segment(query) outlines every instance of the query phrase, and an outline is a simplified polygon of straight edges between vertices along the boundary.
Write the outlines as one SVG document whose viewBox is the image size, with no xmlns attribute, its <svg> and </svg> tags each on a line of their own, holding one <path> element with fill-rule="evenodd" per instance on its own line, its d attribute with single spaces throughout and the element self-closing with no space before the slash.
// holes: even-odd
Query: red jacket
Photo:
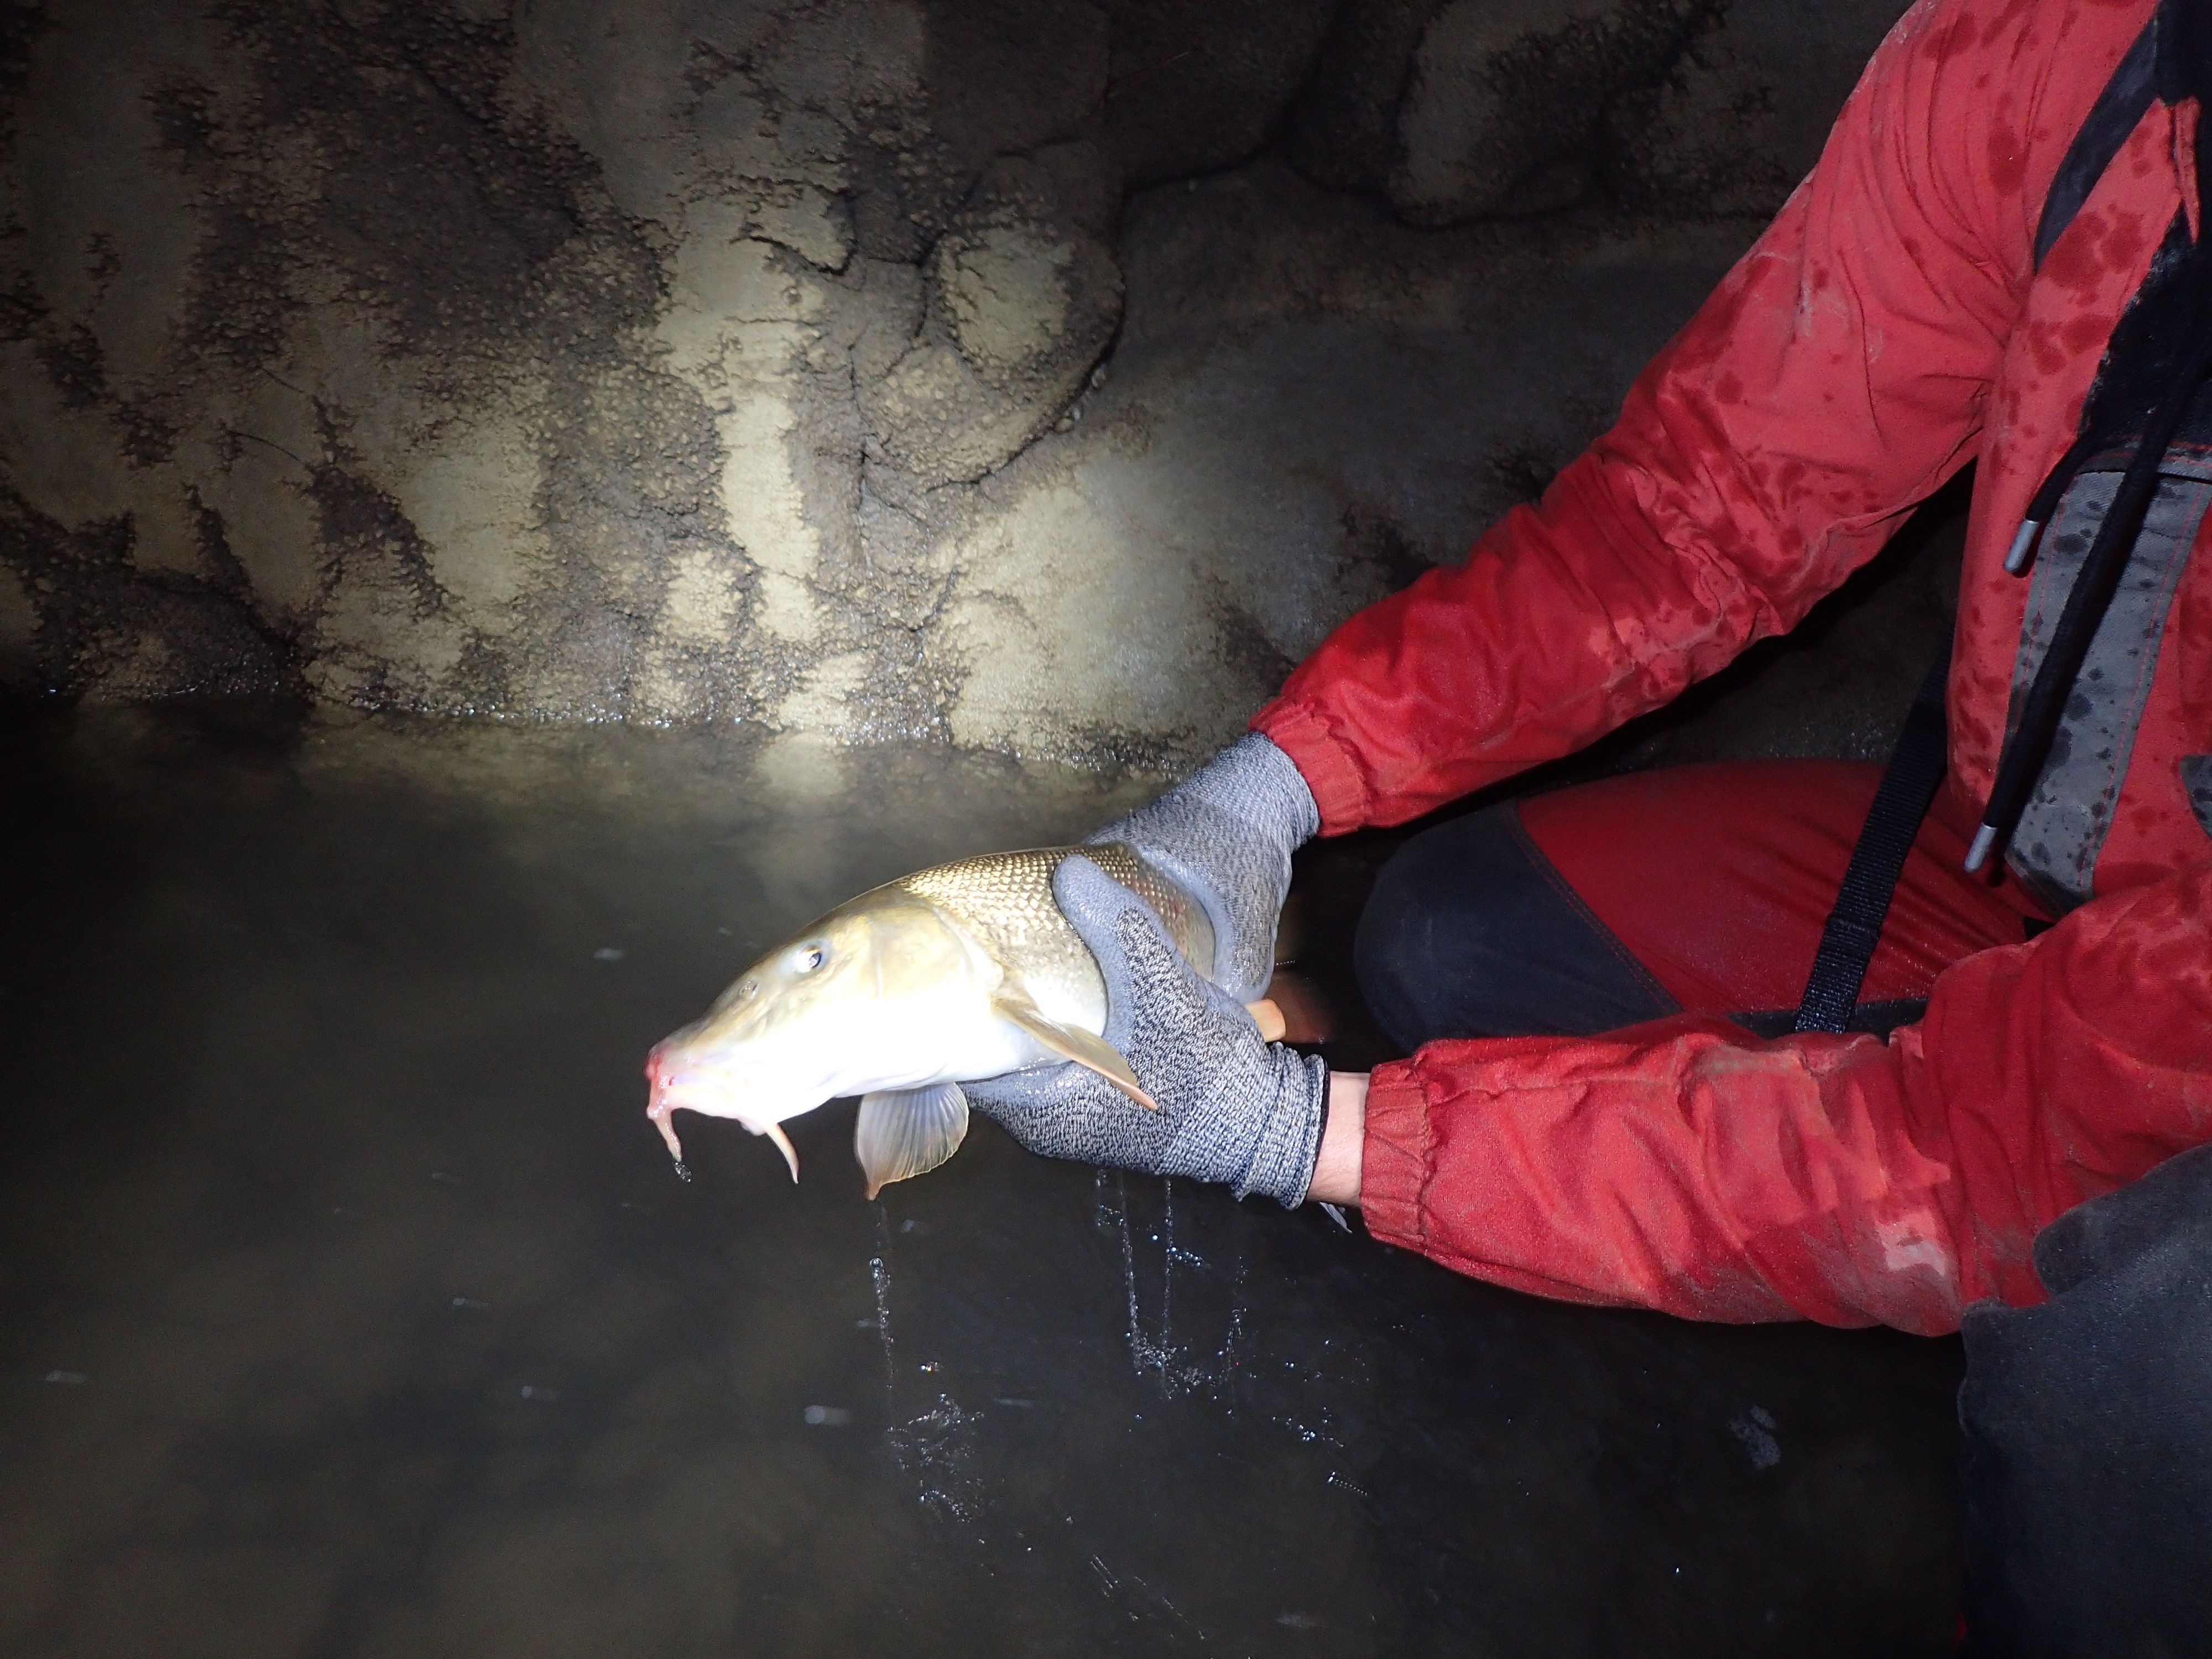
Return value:
<svg viewBox="0 0 2212 1659">
<path fill-rule="evenodd" d="M 2063 152 L 2152 10 L 2150 0 L 1922 0 L 1880 49 L 1814 170 L 1770 228 L 1631 391 L 1616 426 L 1559 477 L 1538 507 L 1514 510 L 1458 568 L 1439 569 L 1340 627 L 1252 723 L 1296 759 L 1330 833 L 1401 821 L 1586 744 L 1796 622 L 1873 555 L 1917 504 L 1972 459 L 1978 461 L 1949 696 L 1951 776 L 1936 811 L 1970 830 L 1990 786 L 2007 714 L 2029 583 L 2000 568 L 2028 497 L 2069 442 L 2109 334 L 2178 209 L 2194 212 L 2193 110 L 2154 103 L 2039 267 L 2031 254 L 2037 219 Z M 2212 750 L 2212 567 L 2201 535 L 2173 606 L 2091 900 L 2033 943 L 1968 957 L 1937 981 L 1924 1020 L 1893 1036 L 1753 1039 L 1724 1021 L 1680 1018 L 1606 1036 L 1440 1042 L 1373 1074 L 1362 1199 L 1375 1233 L 1474 1275 L 1548 1295 L 1735 1321 L 1790 1317 L 1948 1331 L 1970 1300 L 2039 1298 L 2028 1247 L 2044 1223 L 2212 1135 L 2212 839 L 2191 810 L 2179 763 Z"/>
</svg>

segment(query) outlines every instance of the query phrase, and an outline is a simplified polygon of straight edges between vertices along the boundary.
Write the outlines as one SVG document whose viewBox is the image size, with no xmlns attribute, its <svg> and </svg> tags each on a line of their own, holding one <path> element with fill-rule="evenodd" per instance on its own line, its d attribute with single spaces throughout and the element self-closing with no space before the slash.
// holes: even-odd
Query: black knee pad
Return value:
<svg viewBox="0 0 2212 1659">
<path fill-rule="evenodd" d="M 1356 932 L 1353 964 L 1363 994 L 1383 1030 L 1409 1050 L 1438 1038 L 1525 1035 L 1588 1035 L 1673 1013 L 1678 1006 L 1619 940 L 1582 904 L 1522 830 L 1516 808 L 1510 802 L 1447 822 L 1410 840 L 1381 870 Z"/>
</svg>

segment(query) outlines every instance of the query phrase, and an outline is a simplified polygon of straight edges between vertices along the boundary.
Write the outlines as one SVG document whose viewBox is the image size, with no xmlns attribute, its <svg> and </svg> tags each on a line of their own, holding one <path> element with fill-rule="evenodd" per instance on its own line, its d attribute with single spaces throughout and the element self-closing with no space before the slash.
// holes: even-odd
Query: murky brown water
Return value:
<svg viewBox="0 0 2212 1659">
<path fill-rule="evenodd" d="M 1800 1328 L 1729 1331 L 1551 1305 L 1468 1283 L 1302 1212 L 1029 1158 L 985 1123 L 946 1169 L 864 1203 L 843 1107 L 793 1124 L 806 1182 L 736 1126 L 686 1123 L 696 1183 L 679 1184 L 642 1113 L 641 1054 L 774 937 L 861 886 L 953 853 L 1066 837 L 1145 787 L 927 754 L 874 753 L 839 765 L 663 734 L 398 727 L 254 718 L 49 714 L 14 719 L 0 743 L 5 946 L 0 983 L 0 1651 L 24 1656 L 1286 1655 L 1914 1654 L 1948 1651 L 1954 1601 L 1954 1346 Z"/>
</svg>

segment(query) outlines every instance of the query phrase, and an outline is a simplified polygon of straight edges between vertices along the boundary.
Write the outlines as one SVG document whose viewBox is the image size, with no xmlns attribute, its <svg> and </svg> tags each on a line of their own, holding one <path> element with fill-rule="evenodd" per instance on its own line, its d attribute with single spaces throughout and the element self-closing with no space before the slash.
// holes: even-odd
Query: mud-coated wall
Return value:
<svg viewBox="0 0 2212 1659">
<path fill-rule="evenodd" d="M 558 718 L 744 721 L 854 738 L 919 737 L 1026 753 L 1172 762 L 1217 741 L 1339 617 L 1464 545 L 1597 430 L 1627 382 L 1801 176 L 1896 0 L 52 0 L 0 6 L 0 682 L 104 698 L 283 689 L 363 705 Z"/>
</svg>

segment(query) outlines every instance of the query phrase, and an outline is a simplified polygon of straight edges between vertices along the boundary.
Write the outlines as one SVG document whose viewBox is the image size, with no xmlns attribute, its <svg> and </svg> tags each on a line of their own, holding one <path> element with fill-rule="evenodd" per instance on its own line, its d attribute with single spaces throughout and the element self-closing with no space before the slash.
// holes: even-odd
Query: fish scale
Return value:
<svg viewBox="0 0 2212 1659">
<path fill-rule="evenodd" d="M 1052 878 L 1063 860 L 1078 854 L 1093 860 L 1105 873 L 1143 898 L 1160 917 L 1176 946 L 1194 966 L 1211 968 L 1213 952 L 1213 932 L 1202 908 L 1148 861 L 1121 842 L 1084 847 L 1037 848 L 969 858 L 933 867 L 888 884 L 939 906 L 954 915 L 1002 960 L 1023 962 L 1027 979 L 1097 985 L 1098 972 L 1087 948 L 1060 911 L 1052 892 Z"/>
</svg>

